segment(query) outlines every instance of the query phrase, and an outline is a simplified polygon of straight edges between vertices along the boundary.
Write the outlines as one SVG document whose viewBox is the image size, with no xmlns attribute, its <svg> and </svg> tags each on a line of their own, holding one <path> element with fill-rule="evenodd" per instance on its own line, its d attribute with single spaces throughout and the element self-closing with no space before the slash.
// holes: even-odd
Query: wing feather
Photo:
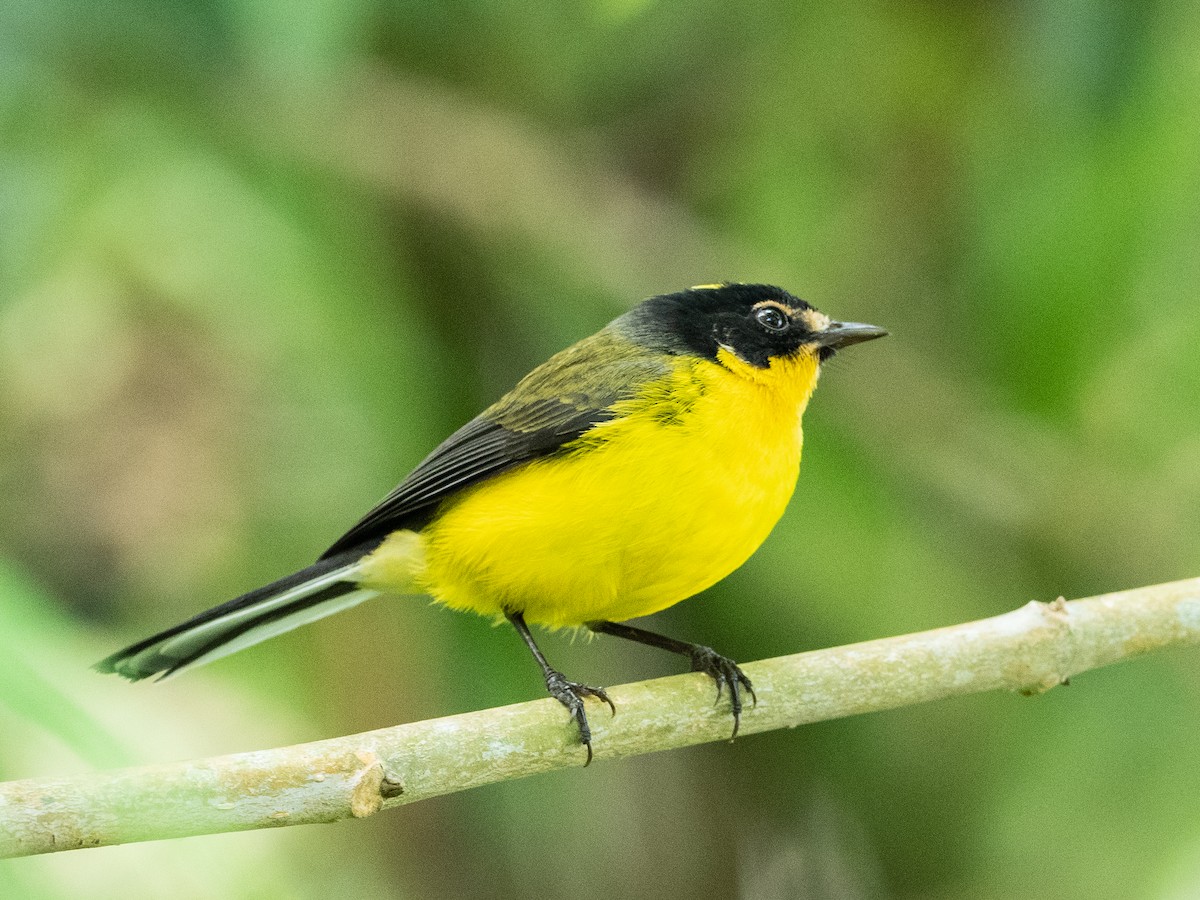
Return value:
<svg viewBox="0 0 1200 900">
<path fill-rule="evenodd" d="M 613 404 L 634 396 L 643 385 L 666 374 L 669 364 L 659 357 L 630 353 L 631 345 L 609 328 L 565 350 L 529 374 L 508 394 L 450 436 L 320 558 L 324 559 L 379 540 L 396 529 L 420 527 L 439 504 L 460 490 L 519 465 L 556 452 L 598 424 L 614 417 Z"/>
</svg>

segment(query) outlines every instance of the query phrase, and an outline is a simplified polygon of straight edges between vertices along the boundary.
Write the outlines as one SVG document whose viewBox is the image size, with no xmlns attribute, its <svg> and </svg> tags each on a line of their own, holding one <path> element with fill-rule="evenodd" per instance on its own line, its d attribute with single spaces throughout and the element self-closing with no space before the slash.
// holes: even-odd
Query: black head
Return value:
<svg viewBox="0 0 1200 900">
<path fill-rule="evenodd" d="M 828 359 L 838 348 L 885 335 L 887 331 L 870 325 L 834 322 L 806 302 L 777 287 L 758 284 L 719 284 L 701 286 L 648 299 L 613 323 L 624 335 L 645 346 L 679 355 L 695 355 L 716 361 L 721 347 L 752 365 L 766 369 L 773 358 L 785 357 L 806 351 L 815 353 L 821 361 Z"/>
</svg>

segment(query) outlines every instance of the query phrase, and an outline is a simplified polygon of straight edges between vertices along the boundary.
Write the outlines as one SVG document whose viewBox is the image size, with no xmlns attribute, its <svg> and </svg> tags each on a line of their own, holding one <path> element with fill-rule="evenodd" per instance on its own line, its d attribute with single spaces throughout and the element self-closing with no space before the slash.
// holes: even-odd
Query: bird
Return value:
<svg viewBox="0 0 1200 900">
<path fill-rule="evenodd" d="M 844 348 L 888 334 L 876 325 L 835 321 L 807 302 L 773 285 L 722 282 L 651 297 L 531 371 L 508 393 L 449 436 L 313 564 L 124 648 L 96 664 L 96 669 L 135 680 L 175 675 L 381 595 L 426 595 L 443 606 L 511 623 L 540 668 L 548 693 L 567 709 L 590 764 L 594 748 L 584 700 L 594 699 L 617 711 L 604 689 L 569 680 L 546 660 L 529 626 L 573 629 L 630 640 L 681 655 L 716 682 L 717 703 L 727 689 L 736 737 L 746 694 L 757 703 L 752 683 L 736 662 L 706 646 L 671 638 L 626 622 L 661 611 L 712 586 L 746 562 L 781 518 L 797 484 L 803 440 L 802 418 L 824 363 Z"/>
</svg>

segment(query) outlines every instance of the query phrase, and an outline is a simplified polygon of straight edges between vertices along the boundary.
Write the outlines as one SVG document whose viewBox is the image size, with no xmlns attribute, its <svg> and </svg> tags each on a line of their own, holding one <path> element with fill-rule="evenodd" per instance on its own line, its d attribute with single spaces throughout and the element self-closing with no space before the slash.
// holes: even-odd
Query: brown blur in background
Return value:
<svg viewBox="0 0 1200 900">
<path fill-rule="evenodd" d="M 543 696 L 541 679 L 514 633 L 416 601 L 377 601 L 163 685 L 125 683 L 87 668 L 115 648 L 310 562 L 438 442 L 543 359 L 648 295 L 721 279 L 777 282 L 835 316 L 886 325 L 893 337 L 836 358 L 808 412 L 802 479 L 788 514 L 758 555 L 720 586 L 655 618 L 655 628 L 747 660 L 960 622 L 1024 604 L 1200 575 L 1200 6 L 1185 0 L 817 3 L 620 0 L 573 4 L 238 0 L 7 0 L 0 8 L 0 775 L 10 779 L 275 746 Z M 1180 651 L 1086 675 L 1044 697 L 978 696 L 494 786 L 347 823 L 85 851 L 3 865 L 2 898 L 812 898 L 816 900 L 1200 897 L 1200 677 L 1196 653 Z M 546 654 L 575 679 L 611 685 L 680 670 L 676 660 L 630 644 L 545 637 Z"/>
</svg>

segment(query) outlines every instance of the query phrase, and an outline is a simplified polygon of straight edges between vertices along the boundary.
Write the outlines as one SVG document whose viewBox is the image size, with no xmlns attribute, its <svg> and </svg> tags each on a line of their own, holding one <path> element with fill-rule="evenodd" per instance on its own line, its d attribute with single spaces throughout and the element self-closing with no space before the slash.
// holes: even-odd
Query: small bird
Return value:
<svg viewBox="0 0 1200 900">
<path fill-rule="evenodd" d="M 677 640 L 623 622 L 660 611 L 715 584 L 744 563 L 761 544 L 784 512 L 797 481 L 802 447 L 801 419 L 824 363 L 840 349 L 887 334 L 875 325 L 833 321 L 806 302 L 775 286 L 723 282 L 650 298 L 535 369 L 507 394 L 446 439 L 388 495 L 309 567 L 204 612 L 115 653 L 95 667 L 133 680 L 177 674 L 383 594 L 429 596 L 445 606 L 511 622 L 539 665 L 549 694 L 567 707 L 591 762 L 593 743 L 583 700 L 590 697 L 615 707 L 603 689 L 571 681 L 547 662 L 528 626 L 583 628 L 678 653 L 716 681 L 718 702 L 727 687 L 737 736 L 744 690 L 755 700 L 752 683 L 734 661 L 705 646 Z"/>
</svg>

